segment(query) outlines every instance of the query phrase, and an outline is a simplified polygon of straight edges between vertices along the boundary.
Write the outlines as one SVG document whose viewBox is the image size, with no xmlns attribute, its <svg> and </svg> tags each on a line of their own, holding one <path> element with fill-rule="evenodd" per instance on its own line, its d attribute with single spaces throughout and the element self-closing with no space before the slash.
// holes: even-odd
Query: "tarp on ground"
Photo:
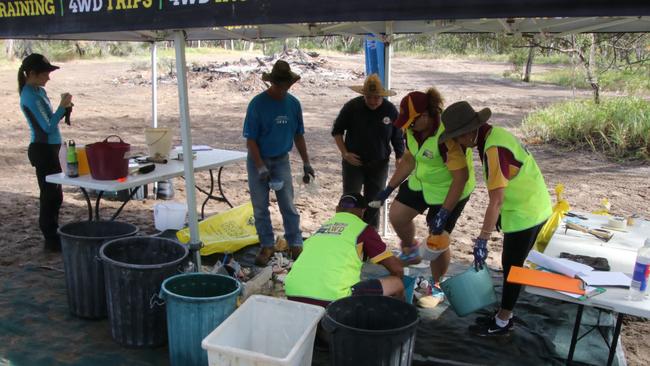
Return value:
<svg viewBox="0 0 650 366">
<path fill-rule="evenodd" d="M 134 40 L 171 39 L 161 30 L 203 28 L 194 39 L 219 39 L 238 38 L 243 35 L 249 38 L 335 34 L 341 30 L 353 33 L 368 33 L 368 28 L 376 28 L 363 22 L 395 21 L 394 28 L 397 33 L 421 33 L 432 30 L 434 20 L 457 19 L 504 19 L 501 23 L 493 22 L 491 28 L 481 27 L 481 21 L 466 27 L 459 24 L 441 27 L 446 31 L 483 32 L 495 29 L 508 32 L 513 24 L 509 19 L 537 17 L 536 25 L 555 24 L 558 17 L 584 18 L 589 17 L 608 17 L 609 19 L 599 19 L 597 23 L 606 23 L 616 17 L 637 17 L 650 15 L 650 2 L 642 0 L 475 0 L 288 0 L 0 0 L 0 38 L 65 38 L 68 34 L 84 40 L 79 34 L 94 34 L 84 39 L 130 39 Z M 619 21 L 603 31 L 641 31 L 650 29 L 647 19 L 630 18 Z M 355 27 L 317 26 L 329 22 L 356 22 Z M 240 29 L 255 25 L 277 25 L 276 30 L 252 27 L 252 32 Z M 581 29 L 594 27 L 579 23 L 572 23 L 571 27 Z M 204 29 L 212 27 L 232 27 L 213 32 Z M 536 31 L 552 32 L 556 30 L 549 26 Z M 283 28 L 283 24 L 303 24 L 302 26 Z"/>
<path fill-rule="evenodd" d="M 133 349 L 121 347 L 111 339 L 109 320 L 83 320 L 70 315 L 67 304 L 64 274 L 61 269 L 26 265 L 20 268 L 0 268 L 0 365 L 31 366 L 70 365 L 116 366 L 167 365 L 167 348 Z M 460 318 L 444 303 L 432 310 L 421 310 L 414 353 L 414 366 L 467 365 L 563 365 L 566 357 L 577 305 L 549 299 L 522 292 L 516 311 L 517 319 L 515 329 L 509 337 L 496 339 L 472 336 L 466 328 L 474 322 L 475 315 Z M 607 351 L 603 340 L 598 332 L 593 332 L 578 342 L 574 358 L 580 365 L 604 365 L 607 359 Z M 614 318 L 608 313 L 599 314 L 594 308 L 584 308 L 583 325 L 596 324 L 600 314 L 600 323 L 610 337 L 613 330 Z M 326 349 L 315 349 L 313 364 L 317 366 L 329 365 L 329 357 Z M 614 365 L 625 365 L 620 343 Z M 499 272 L 493 272 L 499 295 L 501 278 Z M 254 258 L 255 250 L 244 250 L 250 261 Z M 462 270 L 460 266 L 451 264 L 452 273 Z M 246 258 L 237 257 L 245 264 Z"/>
</svg>

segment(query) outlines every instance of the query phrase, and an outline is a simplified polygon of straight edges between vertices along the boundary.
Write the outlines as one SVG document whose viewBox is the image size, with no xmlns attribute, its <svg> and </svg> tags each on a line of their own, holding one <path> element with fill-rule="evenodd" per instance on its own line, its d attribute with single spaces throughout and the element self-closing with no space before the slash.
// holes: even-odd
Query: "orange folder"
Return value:
<svg viewBox="0 0 650 366">
<path fill-rule="evenodd" d="M 584 286 L 581 280 L 558 274 L 514 266 L 512 266 L 507 278 L 507 282 L 516 284 L 532 286 L 583 295 L 585 294 Z"/>
</svg>

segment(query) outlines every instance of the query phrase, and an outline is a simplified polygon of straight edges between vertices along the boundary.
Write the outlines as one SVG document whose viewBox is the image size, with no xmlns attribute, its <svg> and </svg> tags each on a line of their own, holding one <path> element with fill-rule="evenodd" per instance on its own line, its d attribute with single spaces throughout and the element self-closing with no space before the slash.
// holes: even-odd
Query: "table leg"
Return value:
<svg viewBox="0 0 650 366">
<path fill-rule="evenodd" d="M 92 221 L 93 217 L 93 213 L 92 206 L 89 195 L 88 194 L 85 188 L 81 187 L 80 188 L 81 190 L 84 195 L 85 200 L 86 200 L 88 211 L 88 221 Z"/>
<path fill-rule="evenodd" d="M 110 221 L 114 221 L 121 212 L 125 206 L 132 198 L 142 186 L 139 186 L 132 189 L 128 197 L 122 204 L 118 209 L 112 216 L 110 220 Z"/>
<path fill-rule="evenodd" d="M 100 202 L 103 195 L 104 191 L 99 191 L 96 199 L 95 208 L 95 219 L 96 221 L 100 221 L 99 210 Z"/>
<path fill-rule="evenodd" d="M 220 167 L 219 170 L 217 180 L 217 185 L 219 189 L 220 196 L 213 195 L 214 189 L 214 176 L 212 168 L 209 170 L 210 178 L 210 190 L 208 191 L 204 190 L 197 185 L 194 185 L 196 189 L 207 196 L 202 205 L 201 210 L 201 214 L 202 220 L 204 217 L 204 210 L 205 206 L 210 199 L 216 200 L 221 202 L 225 202 L 230 208 L 234 207 L 227 198 L 224 193 L 221 181 L 221 175 L 224 167 Z"/>
<path fill-rule="evenodd" d="M 572 362 L 573 356 L 575 349 L 580 328 L 582 313 L 583 313 L 584 305 L 578 305 L 578 308 L 572 336 L 569 352 L 566 365 L 570 365 Z"/>
<path fill-rule="evenodd" d="M 610 347 L 609 358 L 608 356 L 607 366 L 611 366 L 616 352 L 616 349 L 621 328 L 622 325 L 623 315 L 622 313 L 619 313 L 617 319 L 611 345 Z"/>
<path fill-rule="evenodd" d="M 233 206 L 229 201 L 225 195 L 223 191 L 221 180 L 221 178 L 223 167 L 220 167 L 218 174 L 218 185 L 221 196 L 225 202 L 225 203 L 229 205 L 230 208 L 233 208 Z"/>
<path fill-rule="evenodd" d="M 204 219 L 204 210 L 206 205 L 210 199 L 212 195 L 214 188 L 214 181 L 213 172 L 210 168 L 209 172 L 210 176 L 210 189 L 201 207 L 201 219 Z"/>
</svg>

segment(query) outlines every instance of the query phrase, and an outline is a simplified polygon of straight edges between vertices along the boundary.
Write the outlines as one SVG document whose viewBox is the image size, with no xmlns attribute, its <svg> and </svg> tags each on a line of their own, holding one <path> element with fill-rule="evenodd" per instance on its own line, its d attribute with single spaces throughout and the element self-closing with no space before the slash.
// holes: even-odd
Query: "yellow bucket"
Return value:
<svg viewBox="0 0 650 366">
<path fill-rule="evenodd" d="M 172 134 L 170 128 L 146 128 L 145 131 L 145 139 L 149 152 L 149 157 L 162 158 L 168 158 L 171 150 L 172 142 Z"/>
</svg>

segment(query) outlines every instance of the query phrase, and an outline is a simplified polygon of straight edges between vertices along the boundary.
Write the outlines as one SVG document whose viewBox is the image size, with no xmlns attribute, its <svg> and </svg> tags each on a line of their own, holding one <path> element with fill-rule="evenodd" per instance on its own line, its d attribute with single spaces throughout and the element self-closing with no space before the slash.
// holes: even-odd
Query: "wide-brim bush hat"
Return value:
<svg viewBox="0 0 650 366">
<path fill-rule="evenodd" d="M 397 94 L 390 90 L 384 89 L 381 80 L 377 74 L 372 74 L 366 78 L 363 85 L 357 85 L 348 87 L 356 92 L 366 96 L 379 96 L 384 97 L 393 96 Z"/>
<path fill-rule="evenodd" d="M 445 141 L 475 130 L 479 128 L 487 122 L 491 116 L 491 110 L 488 108 L 484 108 L 477 112 L 467 101 L 459 101 L 447 107 L 442 114 L 441 119 L 446 130 L 439 136 L 439 142 L 441 143 Z"/>
<path fill-rule="evenodd" d="M 265 81 L 277 84 L 280 83 L 286 83 L 293 84 L 298 81 L 301 77 L 297 74 L 292 71 L 291 70 L 290 66 L 287 62 L 282 60 L 278 60 L 274 65 L 270 73 L 266 73 L 266 72 L 262 74 L 262 80 Z"/>
</svg>

